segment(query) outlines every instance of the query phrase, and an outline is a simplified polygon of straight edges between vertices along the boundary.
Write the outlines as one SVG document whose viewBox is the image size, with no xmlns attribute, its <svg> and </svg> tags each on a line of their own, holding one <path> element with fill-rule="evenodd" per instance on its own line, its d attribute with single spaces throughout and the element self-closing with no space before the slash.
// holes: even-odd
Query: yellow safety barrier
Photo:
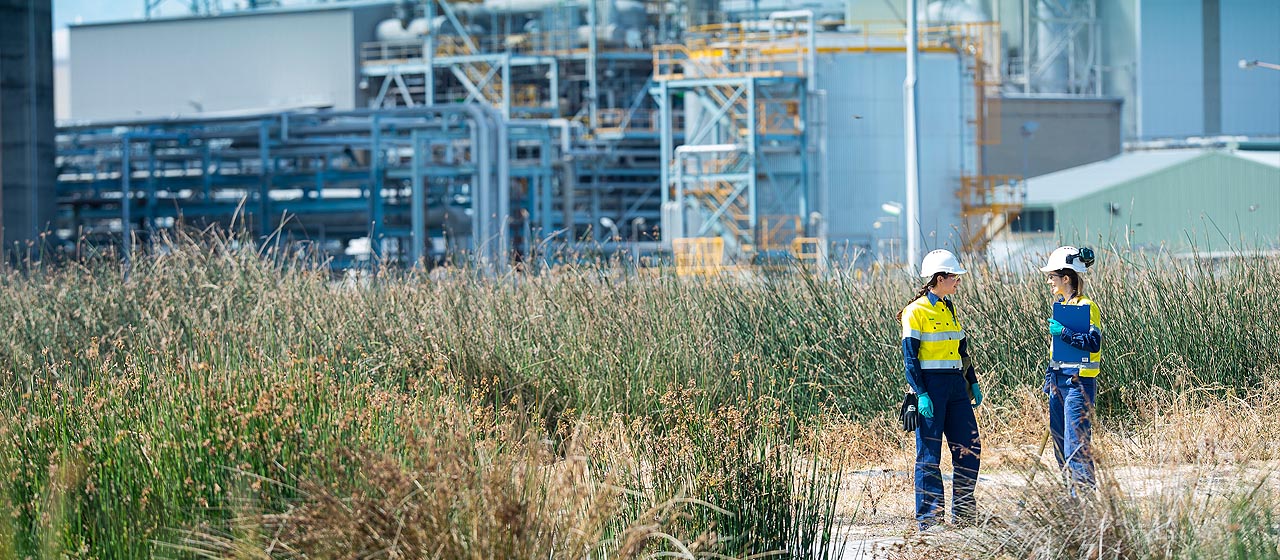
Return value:
<svg viewBox="0 0 1280 560">
<path fill-rule="evenodd" d="M 811 272 L 822 272 L 824 264 L 823 255 L 822 239 L 817 237 L 797 237 L 791 241 L 791 251 L 798 264 L 804 269 Z"/>
<path fill-rule="evenodd" d="M 724 246 L 724 239 L 717 237 L 705 237 L 701 238 L 672 239 L 677 275 L 681 276 L 718 274 L 723 268 Z"/>
</svg>

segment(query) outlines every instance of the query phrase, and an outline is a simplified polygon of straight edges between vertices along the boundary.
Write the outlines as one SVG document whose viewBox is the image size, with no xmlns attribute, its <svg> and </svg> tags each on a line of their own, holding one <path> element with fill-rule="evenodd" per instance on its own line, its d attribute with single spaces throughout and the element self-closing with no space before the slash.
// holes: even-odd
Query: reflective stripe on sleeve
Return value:
<svg viewBox="0 0 1280 560">
<path fill-rule="evenodd" d="M 910 338 L 918 340 L 923 340 L 922 333 L 918 330 L 908 328 L 904 328 L 903 331 L 902 338 Z"/>
</svg>

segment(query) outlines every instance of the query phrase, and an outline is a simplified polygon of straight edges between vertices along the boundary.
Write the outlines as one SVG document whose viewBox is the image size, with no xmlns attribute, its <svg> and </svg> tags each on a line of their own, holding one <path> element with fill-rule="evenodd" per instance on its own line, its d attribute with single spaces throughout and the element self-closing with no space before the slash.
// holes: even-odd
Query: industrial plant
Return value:
<svg viewBox="0 0 1280 560">
<path fill-rule="evenodd" d="M 169 227 L 216 225 L 246 229 L 261 239 L 325 257 L 336 267 L 474 261 L 506 266 L 579 254 L 626 256 L 639 266 L 674 265 L 687 272 L 714 271 L 723 266 L 794 262 L 858 268 L 910 261 L 909 250 L 946 248 L 972 255 L 1014 254 L 1024 239 L 1109 236 L 1145 203 L 1137 198 L 1081 206 L 1091 230 L 1063 231 L 1051 213 L 1062 193 L 1037 196 L 1036 177 L 1137 153 L 1169 148 L 1251 154 L 1237 159 L 1248 196 L 1220 198 L 1221 223 L 1245 224 L 1231 234 L 1271 248 L 1280 243 L 1280 76 L 1264 61 L 1280 58 L 1280 6 L 1268 1 L 937 0 L 912 6 L 901 0 L 558 0 L 258 2 L 139 0 L 142 19 L 71 25 L 58 86 L 67 107 L 42 144 L 57 149 L 46 180 L 10 180 L 12 156 L 4 158 L 6 245 L 46 230 L 61 252 L 118 246 L 126 257 Z M 1178 208 L 1144 218 L 1168 238 L 1144 237 L 1143 248 L 1177 242 Z M 1176 180 L 1177 189 L 1207 192 L 1223 186 Z M 17 190 L 28 193 L 30 202 L 10 220 Z M 1149 196 L 1182 200 L 1179 192 L 1154 189 Z M 42 73 L 28 89 L 48 91 Z M 1094 188 L 1057 181 L 1058 189 Z"/>
</svg>

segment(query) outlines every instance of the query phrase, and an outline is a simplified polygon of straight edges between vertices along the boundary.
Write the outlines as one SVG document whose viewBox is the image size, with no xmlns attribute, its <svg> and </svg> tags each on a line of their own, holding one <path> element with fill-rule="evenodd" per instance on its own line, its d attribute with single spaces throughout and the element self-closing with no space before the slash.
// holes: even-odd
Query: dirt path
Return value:
<svg viewBox="0 0 1280 560">
<path fill-rule="evenodd" d="M 918 534 L 912 514 L 914 499 L 910 457 L 895 457 L 888 466 L 857 469 L 844 475 L 837 513 L 837 531 L 844 540 L 843 552 L 834 556 L 839 560 L 867 560 L 885 558 L 907 559 L 928 557 L 929 543 L 936 541 L 952 541 L 978 537 L 979 530 L 947 527 L 936 533 Z M 1115 482 L 1123 496 L 1134 499 L 1173 499 L 1177 497 L 1203 497 L 1247 490 L 1260 484 L 1268 485 L 1271 491 L 1280 491 L 1280 463 L 1224 463 L 1212 465 L 1103 465 L 1102 480 Z M 976 495 L 980 510 L 999 515 L 1013 514 L 1019 499 L 1025 492 L 1032 469 L 1030 459 L 1035 456 L 1035 447 L 997 448 L 984 452 L 984 459 L 991 458 L 995 467 L 980 474 Z M 1049 452 L 1045 452 L 1040 463 L 1050 469 L 1038 471 L 1037 477 L 1051 476 L 1056 468 Z M 950 496 L 951 474 L 950 464 L 943 462 L 944 483 Z"/>
</svg>

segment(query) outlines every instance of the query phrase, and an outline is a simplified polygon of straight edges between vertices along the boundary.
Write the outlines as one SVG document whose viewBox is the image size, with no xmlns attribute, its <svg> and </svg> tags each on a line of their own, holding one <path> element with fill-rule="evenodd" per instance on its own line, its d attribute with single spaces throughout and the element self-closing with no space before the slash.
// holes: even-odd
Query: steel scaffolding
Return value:
<svg viewBox="0 0 1280 560">
<path fill-rule="evenodd" d="M 193 121 L 145 121 L 64 128 L 59 136 L 59 228 L 66 237 L 91 244 L 120 243 L 126 256 L 159 230 L 177 225 L 244 225 L 261 239 L 307 239 L 337 267 L 391 260 L 408 262 L 456 260 L 502 263 L 529 251 L 528 223 L 546 218 L 537 212 L 532 196 L 551 188 L 546 162 L 558 156 L 554 129 L 506 122 L 492 110 L 474 103 L 375 111 L 270 113 Z M 352 253 L 356 240 L 365 240 L 370 250 L 366 254 Z"/>
<path fill-rule="evenodd" d="M 659 106 L 661 128 L 663 227 L 665 239 L 721 237 L 726 258 L 742 262 L 777 251 L 790 252 L 794 239 L 806 237 L 806 224 L 813 185 L 806 127 L 812 83 L 809 79 L 816 53 L 811 12 L 776 13 L 767 23 L 719 24 L 690 29 L 683 44 L 658 45 L 654 50 L 655 97 Z M 676 103 L 684 102 L 686 127 L 682 145 L 677 145 Z"/>
</svg>

